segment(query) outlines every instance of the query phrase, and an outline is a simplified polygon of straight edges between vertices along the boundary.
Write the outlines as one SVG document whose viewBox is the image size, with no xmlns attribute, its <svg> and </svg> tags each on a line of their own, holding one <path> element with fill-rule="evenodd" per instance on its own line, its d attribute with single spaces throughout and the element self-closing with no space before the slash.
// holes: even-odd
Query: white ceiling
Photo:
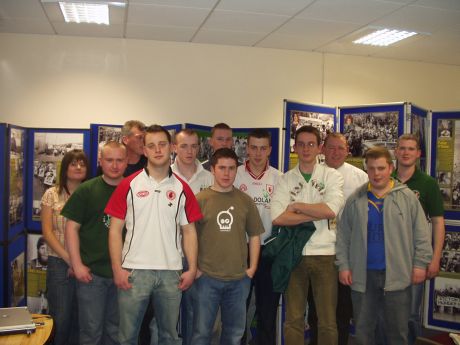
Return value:
<svg viewBox="0 0 460 345">
<path fill-rule="evenodd" d="M 460 0 L 126 0 L 126 7 L 110 7 L 111 26 L 91 24 L 66 24 L 57 3 L 51 0 L 0 0 L 0 33 L 18 33 L 85 36 L 189 42 L 286 49 L 388 58 L 456 65 L 460 65 Z M 384 27 L 409 30 L 423 33 L 390 47 L 366 47 L 353 44 L 352 40 L 374 27 Z"/>
</svg>

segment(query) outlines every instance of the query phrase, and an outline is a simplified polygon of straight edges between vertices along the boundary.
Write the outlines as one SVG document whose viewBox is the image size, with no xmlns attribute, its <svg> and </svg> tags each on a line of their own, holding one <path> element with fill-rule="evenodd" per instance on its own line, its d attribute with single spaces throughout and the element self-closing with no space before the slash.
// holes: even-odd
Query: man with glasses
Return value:
<svg viewBox="0 0 460 345">
<path fill-rule="evenodd" d="M 302 257 L 291 273 L 285 295 L 286 302 L 285 341 L 287 345 L 304 344 L 304 316 L 309 286 L 312 286 L 314 302 L 318 307 L 318 344 L 337 345 L 336 305 L 337 297 L 337 271 L 334 263 L 336 234 L 335 227 L 330 226 L 330 221 L 336 217 L 344 204 L 342 175 L 334 169 L 317 163 L 317 156 L 321 151 L 319 130 L 311 126 L 303 126 L 296 131 L 294 148 L 300 162 L 292 169 L 283 175 L 275 189 L 271 204 L 271 215 L 274 226 L 296 226 L 305 222 L 313 221 L 316 229 L 302 250 Z"/>
<path fill-rule="evenodd" d="M 125 122 L 122 128 L 121 133 L 121 138 L 122 142 L 127 149 L 128 161 L 128 165 L 123 175 L 125 177 L 130 175 L 135 172 L 144 168 L 146 164 L 147 160 L 144 154 L 143 150 L 144 144 L 143 140 L 144 140 L 145 125 L 141 121 L 133 120 Z"/>
</svg>

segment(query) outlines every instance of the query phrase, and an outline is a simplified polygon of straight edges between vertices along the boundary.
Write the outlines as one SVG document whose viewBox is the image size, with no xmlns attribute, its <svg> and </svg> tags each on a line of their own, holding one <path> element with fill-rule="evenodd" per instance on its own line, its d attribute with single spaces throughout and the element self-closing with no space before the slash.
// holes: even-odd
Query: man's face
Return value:
<svg viewBox="0 0 460 345">
<path fill-rule="evenodd" d="M 418 149 L 416 141 L 412 140 L 400 140 L 395 150 L 395 155 L 397 159 L 399 165 L 405 167 L 410 167 L 416 164 L 418 158 L 420 157 L 421 153 L 420 149 Z"/>
<path fill-rule="evenodd" d="M 122 138 L 122 140 L 126 147 L 129 152 L 133 152 L 137 154 L 137 155 L 141 155 L 143 154 L 143 150 L 144 142 L 143 144 L 144 135 L 144 131 L 142 131 L 137 127 L 132 127 L 129 135 Z"/>
<path fill-rule="evenodd" d="M 295 151 L 298 155 L 300 162 L 306 164 L 315 164 L 317 155 L 321 152 L 321 148 L 317 142 L 317 138 L 313 133 L 303 132 L 298 135 L 297 140 L 294 147 Z"/>
<path fill-rule="evenodd" d="M 323 152 L 325 156 L 325 161 L 328 166 L 336 169 L 342 166 L 345 160 L 348 155 L 348 147 L 346 143 L 344 138 L 340 138 L 330 137 L 327 141 L 323 148 Z"/>
<path fill-rule="evenodd" d="M 148 159 L 149 163 L 155 167 L 163 167 L 170 164 L 170 157 L 172 148 L 165 133 L 161 132 L 156 132 L 154 133 L 146 133 L 145 140 L 144 154 Z"/>
<path fill-rule="evenodd" d="M 247 149 L 247 154 L 249 161 L 252 166 L 260 168 L 264 168 L 268 161 L 269 157 L 271 153 L 271 147 L 268 138 L 258 138 L 250 137 Z"/>
<path fill-rule="evenodd" d="M 233 141 L 232 134 L 232 130 L 228 129 L 216 129 L 213 135 L 210 140 L 210 144 L 214 151 L 214 152 L 219 149 L 222 148 L 228 148 L 232 149 Z"/>
<path fill-rule="evenodd" d="M 38 249 L 38 256 L 39 260 L 42 264 L 46 264 L 48 260 L 48 253 L 47 248 L 45 244 L 42 244 Z"/>
<path fill-rule="evenodd" d="M 174 149 L 177 155 L 176 159 L 178 159 L 182 163 L 188 165 L 194 164 L 199 150 L 198 136 L 194 134 L 192 135 L 188 135 L 182 132 L 176 136 L 176 142 L 174 145 Z"/>
<path fill-rule="evenodd" d="M 104 175 L 108 178 L 116 180 L 122 177 L 125 170 L 127 166 L 127 158 L 126 149 L 121 147 L 116 148 L 105 146 L 101 152 L 100 165 Z"/>
<path fill-rule="evenodd" d="M 229 190 L 233 185 L 236 176 L 237 170 L 237 165 L 234 159 L 230 158 L 219 158 L 215 166 L 211 168 L 211 172 L 214 176 L 214 183 L 219 187 L 224 190 Z"/>
<path fill-rule="evenodd" d="M 386 188 L 390 182 L 391 174 L 393 169 L 393 165 L 388 163 L 385 158 L 381 157 L 376 159 L 368 159 L 366 165 L 367 163 L 367 171 L 370 183 L 372 188 L 376 190 L 382 190 Z"/>
</svg>

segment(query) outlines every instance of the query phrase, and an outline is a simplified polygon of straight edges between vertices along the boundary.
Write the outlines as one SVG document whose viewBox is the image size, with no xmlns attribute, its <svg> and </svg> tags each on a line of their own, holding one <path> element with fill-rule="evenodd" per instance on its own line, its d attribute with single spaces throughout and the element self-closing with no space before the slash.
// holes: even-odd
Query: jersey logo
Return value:
<svg viewBox="0 0 460 345">
<path fill-rule="evenodd" d="M 274 186 L 269 184 L 266 184 L 266 190 L 270 195 L 272 194 L 274 190 Z"/>
<path fill-rule="evenodd" d="M 170 190 L 169 189 L 166 193 L 167 198 L 170 200 L 174 200 L 176 197 L 176 193 L 174 191 Z"/>
<path fill-rule="evenodd" d="M 247 187 L 245 184 L 241 184 L 239 188 L 241 191 L 246 192 L 248 188 Z"/>
<path fill-rule="evenodd" d="M 231 206 L 228 210 L 219 212 L 216 218 L 217 222 L 218 225 L 221 231 L 230 231 L 233 221 L 233 216 L 230 212 L 230 210 L 234 210 L 234 206 Z"/>
<path fill-rule="evenodd" d="M 147 197 L 149 194 L 149 192 L 145 190 L 144 191 L 140 191 L 136 193 L 136 196 L 140 198 Z"/>
</svg>

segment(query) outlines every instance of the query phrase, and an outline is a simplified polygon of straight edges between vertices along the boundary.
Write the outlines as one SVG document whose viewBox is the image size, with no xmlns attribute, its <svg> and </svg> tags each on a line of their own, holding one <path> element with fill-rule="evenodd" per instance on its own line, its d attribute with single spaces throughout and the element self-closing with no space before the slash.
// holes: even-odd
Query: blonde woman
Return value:
<svg viewBox="0 0 460 345">
<path fill-rule="evenodd" d="M 50 314 L 54 320 L 55 330 L 54 345 L 69 344 L 78 344 L 78 317 L 76 293 L 76 282 L 70 264 L 70 258 L 64 243 L 64 235 L 66 219 L 61 215 L 61 211 L 71 194 L 82 182 L 88 178 L 89 171 L 88 160 L 84 152 L 80 150 L 71 150 L 64 155 L 61 165 L 58 183 L 46 191 L 41 202 L 41 219 L 43 236 L 48 244 L 49 252 L 47 274 L 47 296 Z"/>
</svg>

